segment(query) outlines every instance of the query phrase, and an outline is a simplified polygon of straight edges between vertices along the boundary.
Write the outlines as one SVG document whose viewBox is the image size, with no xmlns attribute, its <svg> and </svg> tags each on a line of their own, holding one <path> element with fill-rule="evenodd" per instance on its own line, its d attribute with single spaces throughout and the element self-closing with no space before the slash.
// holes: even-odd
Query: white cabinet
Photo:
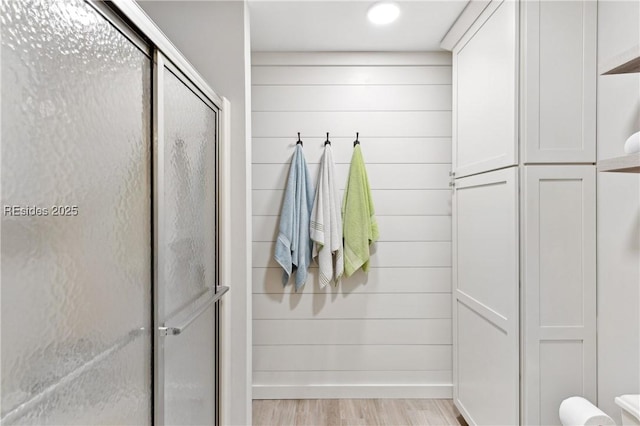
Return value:
<svg viewBox="0 0 640 426">
<path fill-rule="evenodd" d="M 453 277 L 454 305 L 454 399 L 457 406 L 471 424 L 517 424 L 519 419 L 518 406 L 519 371 L 518 270 L 518 168 L 509 168 L 456 180 L 453 210 L 453 239 L 455 243 L 453 253 L 454 273 Z"/>
<path fill-rule="evenodd" d="M 521 75 L 522 99 L 521 157 L 522 163 L 594 163 L 596 159 L 596 120 L 597 14 L 597 1 L 548 1 L 528 0 L 522 3 L 521 52 L 523 65 Z"/>
<path fill-rule="evenodd" d="M 491 3 L 453 50 L 453 141 L 453 168 L 457 176 L 464 176 L 517 164 L 517 82 L 518 64 L 517 45 L 518 2 L 506 0 Z"/>
<path fill-rule="evenodd" d="M 596 268 L 595 166 L 528 166 L 523 168 L 522 248 L 523 306 L 522 322 L 523 348 L 522 361 L 523 425 L 559 425 L 558 410 L 561 401 L 569 396 L 580 395 L 596 402 Z"/>
<path fill-rule="evenodd" d="M 496 0 L 476 9 L 476 19 L 459 19 L 445 38 L 453 48 L 453 166 L 455 174 L 453 222 L 454 290 L 454 402 L 470 424 L 498 424 L 559 425 L 558 408 L 563 399 L 572 395 L 583 395 L 596 404 L 595 197 L 595 108 L 597 4 L 593 1 L 522 1 Z M 468 28 L 459 28 L 465 22 L 473 22 Z"/>
<path fill-rule="evenodd" d="M 456 179 L 453 200 L 453 260 L 454 402 L 469 424 L 488 425 L 498 424 L 559 425 L 558 410 L 561 400 L 578 394 L 596 402 L 596 360 L 595 211 L 596 207 L 595 165 L 553 165 L 512 167 Z"/>
<path fill-rule="evenodd" d="M 572 1 L 554 1 L 532 0 L 523 1 L 493 0 L 482 12 L 470 27 L 459 31 L 463 33 L 453 50 L 453 170 L 460 177 L 520 164 L 594 164 L 596 157 L 595 143 L 596 133 L 597 3 L 592 0 Z"/>
</svg>

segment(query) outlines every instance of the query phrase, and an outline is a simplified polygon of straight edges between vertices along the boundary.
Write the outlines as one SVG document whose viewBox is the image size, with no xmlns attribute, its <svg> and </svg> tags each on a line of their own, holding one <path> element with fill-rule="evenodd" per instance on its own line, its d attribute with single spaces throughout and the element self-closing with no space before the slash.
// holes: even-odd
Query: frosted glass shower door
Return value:
<svg viewBox="0 0 640 426">
<path fill-rule="evenodd" d="M 151 60 L 141 41 L 124 35 L 96 9 L 82 0 L 48 1 L 13 0 L 0 2 L 1 32 L 2 243 L 1 248 L 1 424 L 67 425 L 110 424 L 150 424 L 152 420 L 151 247 Z"/>
<path fill-rule="evenodd" d="M 187 78 L 158 52 L 155 77 L 157 147 L 156 151 L 156 269 L 157 277 L 156 302 L 158 331 L 156 357 L 156 419 L 159 424 L 175 424 L 210 425 L 217 424 L 217 332 L 218 300 L 223 291 L 217 286 L 217 182 L 216 178 L 218 110 Z"/>
</svg>

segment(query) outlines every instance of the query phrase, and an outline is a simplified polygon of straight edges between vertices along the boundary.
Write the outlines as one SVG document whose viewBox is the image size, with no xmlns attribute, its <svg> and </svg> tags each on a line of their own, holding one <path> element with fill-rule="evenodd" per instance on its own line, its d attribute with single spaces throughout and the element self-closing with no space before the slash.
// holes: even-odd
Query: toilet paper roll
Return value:
<svg viewBox="0 0 640 426">
<path fill-rule="evenodd" d="M 625 154 L 630 154 L 638 152 L 640 152 L 640 132 L 633 133 L 626 141 L 624 146 L 624 150 Z"/>
<path fill-rule="evenodd" d="M 607 415 L 597 407 L 587 400 L 581 397 L 570 397 L 562 402 L 559 409 L 559 415 L 562 425 L 567 426 L 615 426 L 615 422 Z"/>
</svg>

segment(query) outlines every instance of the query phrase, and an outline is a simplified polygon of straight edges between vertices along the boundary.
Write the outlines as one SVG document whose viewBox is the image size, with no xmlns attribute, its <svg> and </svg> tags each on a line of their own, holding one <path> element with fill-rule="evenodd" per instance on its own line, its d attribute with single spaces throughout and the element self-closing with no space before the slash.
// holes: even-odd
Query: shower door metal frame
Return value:
<svg viewBox="0 0 640 426">
<path fill-rule="evenodd" d="M 115 19 L 111 16 L 106 16 L 114 26 L 127 35 L 132 31 L 147 40 L 149 45 L 162 53 L 176 68 L 182 72 L 193 85 L 220 110 L 222 110 L 223 100 L 208 84 L 193 66 L 139 6 L 132 0 L 84 0 L 95 6 L 102 14 L 105 10 L 112 10 L 120 19 Z"/>
<path fill-rule="evenodd" d="M 220 201 L 222 174 L 220 170 L 228 168 L 222 161 L 228 161 L 228 155 L 221 156 L 221 145 L 227 143 L 228 129 L 221 129 L 221 123 L 228 114 L 229 102 L 218 95 L 140 7 L 132 0 L 84 0 L 90 5 L 152 59 L 152 126 L 151 130 L 152 198 L 152 275 L 153 306 L 152 310 L 154 331 L 152 335 L 153 342 L 152 369 L 152 417 L 154 425 L 164 425 L 164 360 L 161 342 L 166 337 L 160 314 L 164 308 L 164 301 L 159 290 L 159 269 L 163 262 L 161 255 L 158 224 L 163 223 L 163 210 L 159 208 L 164 200 L 164 156 L 162 71 L 167 68 L 209 107 L 216 111 L 216 198 L 216 219 L 215 266 L 216 282 L 214 288 L 216 294 L 213 301 L 215 305 L 215 407 L 216 425 L 221 424 L 221 395 L 224 391 L 220 387 L 223 376 L 228 376 L 221 369 L 220 360 L 222 355 L 220 351 L 221 320 L 227 321 L 228 310 L 221 316 L 220 297 L 230 289 L 219 285 L 221 275 L 220 266 L 221 229 L 221 214 Z"/>
<path fill-rule="evenodd" d="M 204 92 L 188 78 L 182 70 L 168 59 L 164 53 L 156 48 L 153 59 L 153 156 L 153 232 L 154 278 L 153 294 L 154 306 L 154 368 L 154 425 L 164 425 L 164 339 L 180 333 L 179 329 L 170 327 L 163 322 L 165 301 L 163 290 L 160 285 L 163 280 L 161 271 L 164 264 L 164 247 L 166 246 L 161 229 L 164 225 L 164 190 L 165 166 L 164 107 L 164 72 L 165 68 L 178 78 L 187 88 L 216 113 L 216 133 L 215 148 L 216 178 L 215 199 L 216 204 L 215 221 L 215 280 L 214 287 L 215 294 L 209 304 L 214 302 L 215 334 L 215 373 L 215 411 L 216 425 L 220 425 L 220 317 L 219 300 L 230 288 L 219 285 L 220 268 L 219 253 L 220 192 L 219 187 L 220 176 L 218 164 L 220 159 L 219 149 L 221 108 L 208 98 Z M 198 315 L 194 313 L 188 323 L 196 319 Z"/>
</svg>

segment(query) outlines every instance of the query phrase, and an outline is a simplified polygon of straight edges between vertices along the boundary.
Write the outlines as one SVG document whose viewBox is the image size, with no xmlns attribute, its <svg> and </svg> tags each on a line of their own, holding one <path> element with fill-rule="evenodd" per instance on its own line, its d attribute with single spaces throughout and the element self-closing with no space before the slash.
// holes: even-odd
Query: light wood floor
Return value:
<svg viewBox="0 0 640 426">
<path fill-rule="evenodd" d="M 466 425 L 450 399 L 355 399 L 324 399 L 322 400 L 253 400 L 253 426 L 283 426 L 287 425 L 304 426 L 376 426 L 409 425 L 429 426 L 436 425 Z"/>
</svg>

